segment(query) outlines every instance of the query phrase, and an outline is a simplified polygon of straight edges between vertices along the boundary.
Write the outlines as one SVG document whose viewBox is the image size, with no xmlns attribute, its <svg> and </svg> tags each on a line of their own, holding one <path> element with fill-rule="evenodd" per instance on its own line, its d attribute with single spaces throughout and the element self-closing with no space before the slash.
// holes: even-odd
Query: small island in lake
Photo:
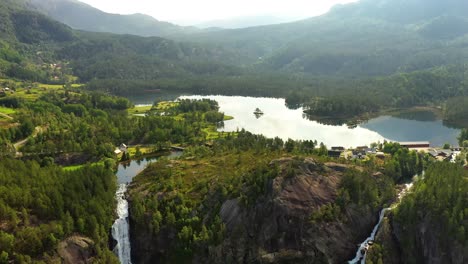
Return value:
<svg viewBox="0 0 468 264">
<path fill-rule="evenodd" d="M 254 116 L 255 115 L 257 119 L 264 115 L 264 112 L 262 111 L 258 108 L 256 108 L 254 112 Z"/>
</svg>

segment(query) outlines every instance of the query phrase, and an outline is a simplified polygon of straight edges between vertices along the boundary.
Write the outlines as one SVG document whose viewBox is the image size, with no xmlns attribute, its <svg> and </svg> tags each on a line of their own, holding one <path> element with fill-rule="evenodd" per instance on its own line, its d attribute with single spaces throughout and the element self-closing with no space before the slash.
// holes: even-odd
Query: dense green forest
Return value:
<svg viewBox="0 0 468 264">
<path fill-rule="evenodd" d="M 455 164 L 443 163 L 436 163 L 429 167 L 425 174 L 424 179 L 416 183 L 413 192 L 405 198 L 395 212 L 395 225 L 402 229 L 399 233 L 401 246 L 403 256 L 407 261 L 404 263 L 417 263 L 426 262 L 428 254 L 424 250 L 421 241 L 426 241 L 426 243 L 433 243 L 439 250 L 447 255 L 447 261 L 453 263 L 457 257 L 450 253 L 458 250 L 466 246 L 468 234 L 467 210 L 466 206 L 468 198 L 468 192 L 467 171 Z M 423 224 L 430 230 L 434 239 L 426 237 L 419 227 Z"/>
<path fill-rule="evenodd" d="M 1 158 L 0 166 L 0 263 L 7 263 L 31 263 L 33 259 L 51 263 L 57 260 L 56 249 L 63 239 L 74 234 L 81 234 L 91 237 L 94 242 L 93 249 L 97 255 L 96 263 L 117 263 L 116 258 L 108 248 L 108 231 L 113 221 L 114 216 L 113 207 L 116 184 L 112 164 L 104 166 L 87 166 L 77 171 L 66 171 L 50 162 L 42 166 L 34 161 L 23 161 L 6 158 Z"/>
<path fill-rule="evenodd" d="M 135 144 L 144 143 L 154 146 L 154 151 L 165 149 L 173 143 L 186 144 L 202 144 L 210 133 L 217 135 L 215 131 L 216 125 L 224 120 L 224 114 L 218 112 L 218 103 L 210 100 L 184 100 L 179 103 L 174 103 L 162 110 L 152 109 L 146 118 L 133 116 L 127 111 L 131 105 L 127 99 L 96 93 L 90 93 L 75 89 L 68 90 L 64 88 L 49 92 L 45 92 L 34 101 L 21 97 L 8 96 L 0 99 L 0 106 L 10 109 L 14 114 L 14 124 L 0 127 L 1 156 L 0 161 L 0 263 L 18 262 L 30 263 L 34 261 L 54 262 L 58 258 L 57 251 L 64 247 L 67 238 L 79 236 L 85 236 L 92 239 L 91 253 L 95 263 L 112 263 L 116 261 L 114 255 L 108 250 L 109 233 L 114 217 L 116 182 L 114 171 L 117 158 L 113 152 L 116 146 L 123 142 Z M 26 143 L 18 149 L 12 143 L 27 138 Z M 71 163 L 65 158 L 69 155 L 80 156 L 78 160 Z M 13 159 L 19 157 L 17 151 L 22 153 L 23 159 Z M 167 114 L 160 116 L 163 111 Z"/>
</svg>

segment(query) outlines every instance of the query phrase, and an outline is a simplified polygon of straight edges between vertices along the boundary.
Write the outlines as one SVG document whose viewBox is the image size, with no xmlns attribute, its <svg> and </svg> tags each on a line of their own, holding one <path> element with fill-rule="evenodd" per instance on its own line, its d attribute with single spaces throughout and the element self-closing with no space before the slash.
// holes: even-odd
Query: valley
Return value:
<svg viewBox="0 0 468 264">
<path fill-rule="evenodd" d="M 460 264 L 468 262 L 468 85 L 467 4 L 461 0 L 363 0 L 333 7 L 327 14 L 293 22 L 234 29 L 183 27 L 140 14 L 110 14 L 75 0 L 0 0 L 0 263 L 319 263 Z"/>
</svg>

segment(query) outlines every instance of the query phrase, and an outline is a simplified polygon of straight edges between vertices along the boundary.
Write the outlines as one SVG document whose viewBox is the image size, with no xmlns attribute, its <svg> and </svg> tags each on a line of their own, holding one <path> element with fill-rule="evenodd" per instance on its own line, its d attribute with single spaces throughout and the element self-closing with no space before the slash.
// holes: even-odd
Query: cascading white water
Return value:
<svg viewBox="0 0 468 264">
<path fill-rule="evenodd" d="M 370 236 L 362 243 L 360 245 L 356 253 L 356 254 L 355 258 L 349 261 L 348 264 L 356 264 L 360 262 L 361 264 L 365 264 L 366 259 L 370 241 L 374 241 L 378 230 L 385 216 L 386 211 L 394 209 L 399 204 L 397 203 L 391 207 L 382 209 L 380 213 L 378 222 L 375 226 Z M 401 200 L 409 191 L 412 187 L 414 183 L 409 183 L 411 184 L 406 184 L 404 189 L 398 194 L 398 200 L 401 201 Z"/>
<path fill-rule="evenodd" d="M 114 223 L 112 227 L 112 234 L 113 238 L 117 241 L 117 244 L 113 251 L 118 255 L 121 264 L 131 264 L 131 259 L 130 248 L 131 250 L 129 234 L 128 211 L 128 202 L 125 198 L 125 193 L 127 189 L 127 184 L 124 183 L 119 185 L 119 187 L 116 193 L 118 219 Z"/>
</svg>

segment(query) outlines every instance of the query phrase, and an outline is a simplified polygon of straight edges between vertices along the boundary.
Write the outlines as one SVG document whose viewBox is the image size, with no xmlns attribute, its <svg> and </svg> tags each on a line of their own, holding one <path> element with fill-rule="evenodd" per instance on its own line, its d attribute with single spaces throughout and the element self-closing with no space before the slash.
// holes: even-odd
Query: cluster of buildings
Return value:
<svg viewBox="0 0 468 264">
<path fill-rule="evenodd" d="M 114 154 L 117 155 L 118 155 L 122 153 L 126 153 L 128 150 L 128 146 L 126 144 L 122 143 L 121 145 L 114 150 Z"/>
<path fill-rule="evenodd" d="M 3 87 L 5 88 L 1 88 L 0 91 L 0 96 L 6 96 L 8 92 L 9 93 L 14 93 L 14 90 L 13 90 L 8 87 Z"/>
<path fill-rule="evenodd" d="M 411 150 L 415 150 L 419 152 L 424 152 L 428 154 L 438 161 L 448 161 L 455 162 L 456 157 L 461 153 L 462 149 L 458 147 L 456 148 L 445 149 L 435 148 L 431 148 L 430 142 L 426 141 L 419 141 L 415 142 L 399 142 L 400 145 L 407 148 Z M 328 156 L 337 158 L 342 157 L 348 159 L 364 159 L 370 155 L 374 156 L 378 158 L 385 158 L 385 154 L 377 149 L 372 147 L 364 146 L 357 147 L 353 149 L 346 149 L 343 147 L 338 146 L 332 148 L 328 150 Z M 464 168 L 468 169 L 468 163 Z"/>
<path fill-rule="evenodd" d="M 361 146 L 353 149 L 346 150 L 344 147 L 333 147 L 329 150 L 328 151 L 328 156 L 331 157 L 340 158 L 338 157 L 343 157 L 347 159 L 363 159 L 367 157 L 365 156 L 371 155 L 375 156 L 379 158 L 384 158 L 385 154 L 382 152 L 377 150 L 377 148 L 371 148 L 367 146 Z"/>
</svg>

